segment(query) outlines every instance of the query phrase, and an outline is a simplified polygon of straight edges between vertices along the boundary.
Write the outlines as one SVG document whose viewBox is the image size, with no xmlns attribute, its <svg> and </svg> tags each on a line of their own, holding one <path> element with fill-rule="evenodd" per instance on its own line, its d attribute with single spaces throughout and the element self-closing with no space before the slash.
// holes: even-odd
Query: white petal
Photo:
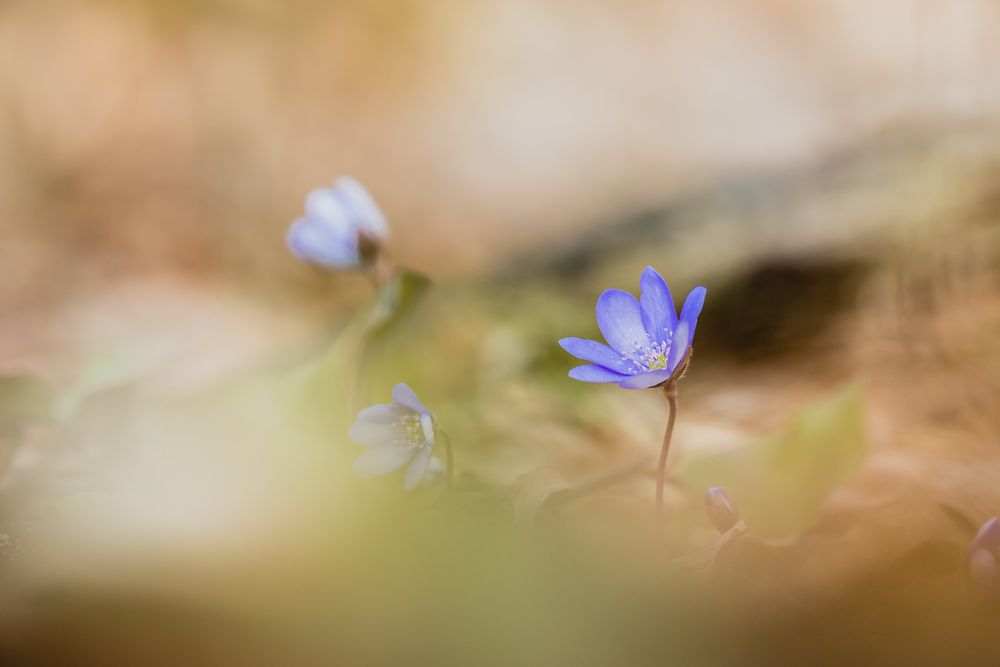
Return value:
<svg viewBox="0 0 1000 667">
<path fill-rule="evenodd" d="M 307 196 L 305 206 L 308 218 L 318 222 L 321 222 L 338 235 L 356 234 L 357 228 L 347 211 L 345 211 L 334 190 L 326 188 L 312 190 Z"/>
<path fill-rule="evenodd" d="M 335 183 L 335 190 L 340 199 L 350 210 L 361 227 L 379 238 L 385 238 L 388 234 L 388 227 L 380 209 L 365 187 L 351 177 L 342 177 Z"/>
<path fill-rule="evenodd" d="M 309 192 L 306 198 L 305 207 L 308 216 L 312 218 L 325 219 L 343 216 L 342 207 L 333 189 L 329 188 L 318 188 Z"/>
<path fill-rule="evenodd" d="M 425 485 L 432 485 L 443 475 L 448 471 L 444 463 L 438 458 L 432 456 L 431 460 L 425 473 L 422 482 Z"/>
<path fill-rule="evenodd" d="M 362 420 L 357 420 L 350 428 L 348 432 L 348 437 L 353 441 L 359 444 L 369 446 L 377 446 L 391 443 L 398 438 L 399 432 L 399 428 L 396 423 L 388 424 L 378 424 Z"/>
<path fill-rule="evenodd" d="M 421 414 L 420 421 L 421 428 L 426 442 L 432 446 L 435 444 L 435 437 L 433 421 L 430 414 Z"/>
<path fill-rule="evenodd" d="M 376 447 L 372 447 L 360 455 L 354 462 L 351 470 L 357 475 L 364 478 L 372 478 L 387 474 L 405 465 L 413 457 L 414 449 L 395 445 L 383 445 Z"/>
<path fill-rule="evenodd" d="M 394 423 L 402 417 L 413 414 L 413 410 L 399 404 L 377 404 L 361 410 L 357 415 L 356 420 L 361 421 L 378 424 L 389 424 Z"/>
<path fill-rule="evenodd" d="M 426 473 L 431 460 L 432 448 L 426 445 L 420 449 L 407 469 L 404 487 L 406 491 L 410 491 L 418 485 Z"/>
</svg>

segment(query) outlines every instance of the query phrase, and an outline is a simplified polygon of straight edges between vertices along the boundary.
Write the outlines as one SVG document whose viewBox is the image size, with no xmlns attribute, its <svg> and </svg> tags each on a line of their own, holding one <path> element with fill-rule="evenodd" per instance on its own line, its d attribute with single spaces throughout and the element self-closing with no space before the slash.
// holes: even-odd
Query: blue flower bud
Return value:
<svg viewBox="0 0 1000 667">
<path fill-rule="evenodd" d="M 982 549 L 978 549 L 969 556 L 969 568 L 971 576 L 976 583 L 985 590 L 991 590 L 996 587 L 997 563 L 996 559 L 989 551 Z"/>
<path fill-rule="evenodd" d="M 383 214 L 371 196 L 361 184 L 350 178 L 345 177 L 338 180 L 332 188 L 320 188 L 312 191 L 305 200 L 306 215 L 296 221 L 289 230 L 287 240 L 288 247 L 300 259 L 329 268 L 340 270 L 361 269 L 372 265 L 388 236 L 388 230 Z"/>
<path fill-rule="evenodd" d="M 724 533 L 730 530 L 740 519 L 738 508 L 727 492 L 721 486 L 711 486 L 705 494 L 705 505 L 709 520 L 720 533 Z"/>
</svg>

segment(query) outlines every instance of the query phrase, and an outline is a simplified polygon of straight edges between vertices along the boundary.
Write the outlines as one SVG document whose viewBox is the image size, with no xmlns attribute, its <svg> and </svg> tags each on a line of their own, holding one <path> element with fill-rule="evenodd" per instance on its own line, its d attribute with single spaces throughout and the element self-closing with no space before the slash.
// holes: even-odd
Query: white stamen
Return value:
<svg viewBox="0 0 1000 667">
<path fill-rule="evenodd" d="M 663 342 L 654 342 L 647 334 L 645 342 L 634 342 L 634 347 L 629 357 L 635 373 L 642 373 L 655 370 L 668 370 L 668 360 L 673 332 L 665 329 Z"/>
</svg>

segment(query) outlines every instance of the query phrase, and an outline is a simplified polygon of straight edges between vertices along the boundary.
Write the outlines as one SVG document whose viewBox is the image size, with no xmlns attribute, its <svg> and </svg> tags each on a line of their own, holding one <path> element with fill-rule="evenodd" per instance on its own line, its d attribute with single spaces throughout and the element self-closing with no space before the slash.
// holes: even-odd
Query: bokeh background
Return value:
<svg viewBox="0 0 1000 667">
<path fill-rule="evenodd" d="M 772 664 L 779 660 L 888 664 L 996 662 L 995 609 L 968 580 L 964 551 L 981 522 L 1000 512 L 1000 71 L 1000 6 L 991 0 L 637 1 L 414 0 L 9 0 L 0 3 L 0 496 L 0 643 L 9 664 Z M 635 290 L 644 266 L 655 265 L 679 297 L 698 283 L 709 288 L 672 450 L 667 543 L 658 543 L 653 522 L 654 466 L 666 409 L 659 394 L 575 383 L 564 376 L 574 362 L 554 342 L 564 336 L 598 337 L 592 305 L 607 286 Z M 365 183 L 387 213 L 395 261 L 430 277 L 434 285 L 366 358 L 351 337 L 373 289 L 361 275 L 332 275 L 294 260 L 283 237 L 308 191 L 346 173 Z M 455 441 L 458 499 L 445 500 L 437 487 L 403 495 L 399 479 L 359 482 L 348 470 L 359 449 L 344 436 L 354 409 L 384 400 L 395 382 L 406 381 L 430 404 Z M 727 486 L 743 511 L 747 533 L 721 542 L 702 512 L 701 496 L 712 483 Z"/>
</svg>

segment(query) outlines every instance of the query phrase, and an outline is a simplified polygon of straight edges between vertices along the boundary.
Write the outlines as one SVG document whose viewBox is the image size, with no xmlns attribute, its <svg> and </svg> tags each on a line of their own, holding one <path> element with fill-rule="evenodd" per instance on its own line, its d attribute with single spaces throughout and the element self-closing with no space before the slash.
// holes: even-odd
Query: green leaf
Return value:
<svg viewBox="0 0 1000 667">
<path fill-rule="evenodd" d="M 377 337 L 387 333 L 400 324 L 420 301 L 430 284 L 429 279 L 424 275 L 405 269 L 398 269 L 382 287 L 369 310 L 363 314 L 363 325 L 366 336 Z"/>
<path fill-rule="evenodd" d="M 52 388 L 41 380 L 28 375 L 1 375 L 0 380 L 0 435 L 16 435 L 23 427 L 33 423 L 47 421 L 51 416 L 54 394 Z"/>
<path fill-rule="evenodd" d="M 110 348 L 90 358 L 84 365 L 75 381 L 58 395 L 53 410 L 56 419 L 63 421 L 70 421 L 91 398 L 136 383 L 164 362 L 167 350 L 162 342 L 154 341 L 150 342 L 138 341 Z"/>
<path fill-rule="evenodd" d="M 344 423 L 354 411 L 359 410 L 367 368 L 374 355 L 379 354 L 387 338 L 405 324 L 407 317 L 414 309 L 426 292 L 430 282 L 425 276 L 405 269 L 398 269 L 384 284 L 370 305 L 352 318 L 320 357 L 293 372 L 289 378 L 290 390 L 288 394 L 298 411 L 306 413 L 306 417 L 321 427 Z"/>
<path fill-rule="evenodd" d="M 760 438 L 741 449 L 692 459 L 677 474 L 692 494 L 700 497 L 709 486 L 717 484 L 727 489 L 739 507 L 750 532 L 762 537 L 786 537 L 805 529 L 816 519 L 821 503 L 830 491 L 856 471 L 865 456 L 866 448 L 863 426 L 863 397 L 859 387 L 852 384 L 823 401 L 801 410 L 793 419 L 785 431 Z"/>
</svg>

